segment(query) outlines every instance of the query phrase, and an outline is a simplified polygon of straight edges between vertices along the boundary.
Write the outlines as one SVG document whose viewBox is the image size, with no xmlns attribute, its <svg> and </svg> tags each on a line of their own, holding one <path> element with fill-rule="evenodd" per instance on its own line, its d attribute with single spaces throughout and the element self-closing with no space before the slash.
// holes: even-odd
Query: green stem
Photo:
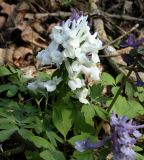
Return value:
<svg viewBox="0 0 144 160">
<path fill-rule="evenodd" d="M 134 69 L 137 63 L 137 61 L 135 61 L 135 62 L 131 68 L 130 69 L 127 75 L 125 75 L 127 76 L 123 78 L 123 83 L 122 81 L 121 85 L 113 99 L 110 105 L 107 110 L 107 112 L 108 114 L 111 110 L 113 106 L 116 101 L 122 90 L 125 85 L 126 82 Z M 96 135 L 97 137 L 104 123 L 104 121 L 103 119 L 97 128 L 97 133 Z"/>
</svg>

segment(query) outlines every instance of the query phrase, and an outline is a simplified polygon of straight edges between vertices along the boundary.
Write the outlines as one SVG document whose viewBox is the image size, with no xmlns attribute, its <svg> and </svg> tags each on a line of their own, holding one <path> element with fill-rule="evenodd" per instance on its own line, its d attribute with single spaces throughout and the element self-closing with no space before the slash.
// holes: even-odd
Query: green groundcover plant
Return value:
<svg viewBox="0 0 144 160">
<path fill-rule="evenodd" d="M 99 66 L 100 60 L 98 54 L 102 47 L 102 41 L 97 37 L 97 33 L 91 34 L 87 18 L 82 12 L 78 13 L 73 9 L 71 17 L 67 20 L 54 27 L 50 36 L 51 42 L 47 48 L 39 52 L 36 58 L 43 65 L 53 65 L 56 69 L 52 75 L 48 75 L 40 71 L 35 79 L 29 80 L 23 77 L 21 71 L 10 66 L 7 67 L 3 66 L 0 67 L 0 131 L 0 157 L 10 160 L 12 156 L 22 153 L 26 160 L 32 160 L 103 160 L 107 159 L 120 160 L 144 160 L 143 149 L 144 138 L 142 129 L 144 126 L 141 121 L 137 121 L 141 115 L 144 115 L 144 83 L 138 72 L 144 70 L 144 54 L 143 39 L 138 40 L 131 34 L 122 46 L 132 46 L 133 48 L 129 55 L 122 57 L 127 64 L 128 74 L 125 76 L 120 74 L 115 77 L 105 72 L 101 72 Z M 133 71 L 136 75 L 137 80 L 134 85 L 129 81 L 129 77 Z M 103 92 L 107 87 L 111 89 L 110 94 L 106 95 Z M 8 148 L 4 147 L 7 140 L 9 143 L 14 142 L 12 146 Z"/>
</svg>

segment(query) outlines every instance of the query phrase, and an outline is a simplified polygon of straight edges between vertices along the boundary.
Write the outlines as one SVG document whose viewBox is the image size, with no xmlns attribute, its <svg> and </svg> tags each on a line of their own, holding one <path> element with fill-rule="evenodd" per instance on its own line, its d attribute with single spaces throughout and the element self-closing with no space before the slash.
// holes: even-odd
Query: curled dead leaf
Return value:
<svg viewBox="0 0 144 160">
<path fill-rule="evenodd" d="M 8 50 L 7 58 L 7 62 L 15 65 L 18 67 L 22 67 L 27 66 L 33 62 L 32 57 L 33 51 L 31 49 L 24 47 L 17 47 L 14 45 L 12 45 Z"/>
<path fill-rule="evenodd" d="M 6 18 L 5 17 L 0 15 L 0 29 L 2 29 L 6 21 Z"/>
<path fill-rule="evenodd" d="M 23 30 L 21 35 L 23 40 L 26 42 L 32 43 L 33 44 L 37 46 L 42 48 L 46 48 L 47 46 L 46 40 L 44 39 L 37 33 L 29 26 L 28 26 Z"/>
<path fill-rule="evenodd" d="M 21 1 L 17 6 L 17 8 L 16 6 L 17 11 L 27 11 L 31 8 L 30 7 L 25 1 Z"/>
<path fill-rule="evenodd" d="M 45 32 L 45 30 L 42 25 L 38 22 L 34 22 L 32 25 L 35 30 L 39 33 L 41 33 Z"/>
<path fill-rule="evenodd" d="M 1 13 L 6 13 L 10 16 L 12 16 L 14 12 L 15 8 L 15 5 L 9 5 L 8 3 L 2 2 L 0 5 L 2 8 Z"/>
</svg>

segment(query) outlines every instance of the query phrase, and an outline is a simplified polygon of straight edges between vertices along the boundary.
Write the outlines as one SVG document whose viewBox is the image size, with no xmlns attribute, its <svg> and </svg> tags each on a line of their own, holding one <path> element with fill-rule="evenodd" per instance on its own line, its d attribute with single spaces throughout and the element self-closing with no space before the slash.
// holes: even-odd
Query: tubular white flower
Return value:
<svg viewBox="0 0 144 160">
<path fill-rule="evenodd" d="M 50 38 L 58 44 L 61 44 L 68 39 L 68 35 L 66 34 L 65 33 L 62 26 L 55 26 L 53 29 L 51 35 L 50 33 Z"/>
<path fill-rule="evenodd" d="M 91 34 L 90 32 L 90 28 L 88 25 L 87 16 L 83 16 L 82 13 L 78 14 L 77 15 L 76 10 L 69 19 L 64 22 L 60 25 L 55 26 L 52 30 L 50 37 L 52 41 L 48 47 L 37 54 L 37 59 L 41 61 L 42 65 L 49 64 L 54 64 L 58 67 L 64 62 L 66 69 L 68 73 L 68 85 L 74 93 L 75 95 L 75 91 L 77 97 L 81 103 L 88 103 L 88 100 L 86 98 L 90 91 L 86 88 L 85 79 L 81 79 L 78 77 L 85 77 L 87 76 L 92 78 L 92 80 L 99 80 L 100 70 L 96 67 L 96 63 L 99 63 L 100 61 L 98 56 L 98 52 L 102 46 L 102 42 L 97 38 L 97 33 Z M 43 83 L 43 87 L 50 91 L 54 90 L 56 87 L 56 85 L 50 81 Z M 35 86 L 34 85 L 33 83 L 33 89 Z"/>
<path fill-rule="evenodd" d="M 27 88 L 30 90 L 34 91 L 34 90 L 38 89 L 39 85 L 37 81 L 33 82 L 28 83 Z"/>
<path fill-rule="evenodd" d="M 90 91 L 86 88 L 84 88 L 82 89 L 76 93 L 76 97 L 78 98 L 80 102 L 85 104 L 89 104 L 89 101 L 85 98 L 88 96 L 89 92 Z"/>
<path fill-rule="evenodd" d="M 44 82 L 43 82 L 39 80 L 38 80 L 34 82 L 29 83 L 27 87 L 31 90 L 33 90 L 33 91 L 40 88 L 40 89 L 47 88 L 45 89 L 49 92 L 51 92 L 55 90 L 57 85 L 62 81 L 62 78 L 61 77 L 59 78 L 56 77 L 58 76 L 54 77 L 52 78 L 54 79 Z"/>
<path fill-rule="evenodd" d="M 60 78 L 54 77 L 53 79 L 46 82 L 43 82 L 43 87 L 47 89 L 48 92 L 51 92 L 55 90 L 57 85 L 62 81 L 62 80 L 61 76 Z"/>
<path fill-rule="evenodd" d="M 95 66 L 88 67 L 82 66 L 82 72 L 86 75 L 90 76 L 92 79 L 93 80 L 95 81 L 100 79 L 99 74 L 100 76 L 100 70 Z"/>
<path fill-rule="evenodd" d="M 83 79 L 75 78 L 70 80 L 69 79 L 68 85 L 71 89 L 72 90 L 74 91 L 75 90 L 78 88 L 83 88 L 81 87 L 85 86 L 84 80 Z"/>
<path fill-rule="evenodd" d="M 38 51 L 37 59 L 40 60 L 42 65 L 46 65 L 54 63 L 58 66 L 62 64 L 62 55 L 60 51 L 58 51 L 58 44 L 54 42 L 51 42 L 50 44 L 46 49 L 39 52 Z"/>
</svg>

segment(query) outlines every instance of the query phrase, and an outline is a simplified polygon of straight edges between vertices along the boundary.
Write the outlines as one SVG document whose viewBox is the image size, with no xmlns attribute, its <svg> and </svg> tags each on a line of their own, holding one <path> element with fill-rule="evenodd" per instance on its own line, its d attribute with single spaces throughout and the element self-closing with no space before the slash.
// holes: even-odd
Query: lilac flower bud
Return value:
<svg viewBox="0 0 144 160">
<path fill-rule="evenodd" d="M 144 44 L 144 38 L 142 38 L 138 40 L 136 40 L 136 38 L 134 34 L 130 34 L 127 39 L 126 42 L 120 45 L 122 47 L 128 47 L 129 46 L 134 48 L 138 48 L 140 44 L 141 45 L 143 42 Z"/>
<path fill-rule="evenodd" d="M 84 141 L 77 141 L 75 144 L 75 149 L 76 149 L 81 152 L 82 152 L 88 149 L 96 149 L 103 146 L 104 145 L 106 141 L 111 139 L 111 136 L 109 136 L 105 137 L 102 141 L 101 139 L 100 141 L 95 143 L 91 143 L 89 138 L 88 138 Z"/>
<path fill-rule="evenodd" d="M 74 8 L 72 11 L 71 18 L 70 16 L 71 21 L 76 20 L 77 21 L 83 14 L 82 10 L 81 12 L 80 10 L 79 15 L 78 13 Z"/>
</svg>

